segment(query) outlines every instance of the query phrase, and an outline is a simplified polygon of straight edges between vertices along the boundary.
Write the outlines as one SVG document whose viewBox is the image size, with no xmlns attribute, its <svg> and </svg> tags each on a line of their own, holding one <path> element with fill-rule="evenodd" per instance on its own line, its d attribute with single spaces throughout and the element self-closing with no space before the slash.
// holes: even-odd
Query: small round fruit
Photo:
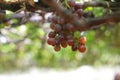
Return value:
<svg viewBox="0 0 120 80">
<path fill-rule="evenodd" d="M 86 50 L 86 46 L 84 45 L 80 45 L 79 44 L 78 49 L 81 53 L 84 53 Z"/>
<path fill-rule="evenodd" d="M 67 29 L 72 32 L 76 31 L 75 30 L 75 29 L 74 25 L 70 24 L 69 22 L 68 24 L 66 24 Z"/>
<path fill-rule="evenodd" d="M 48 37 L 47 42 L 49 45 L 54 45 L 55 41 L 55 39 L 53 38 L 49 38 Z"/>
<path fill-rule="evenodd" d="M 77 51 L 78 47 L 77 49 L 77 45 L 74 45 L 70 48 L 72 48 L 72 51 Z"/>
<path fill-rule="evenodd" d="M 61 49 L 60 45 L 55 45 L 54 48 L 55 51 L 57 52 L 61 50 Z"/>
<path fill-rule="evenodd" d="M 83 16 L 83 10 L 82 9 L 78 9 L 76 12 L 80 18 L 81 17 Z"/>
<path fill-rule="evenodd" d="M 66 41 L 62 41 L 61 44 L 62 47 L 65 48 L 67 47 L 67 42 Z"/>
<path fill-rule="evenodd" d="M 55 34 L 56 36 L 55 32 L 51 31 L 50 33 L 49 31 L 48 37 L 51 38 L 55 38 Z"/>
<path fill-rule="evenodd" d="M 64 22 L 65 22 L 63 18 L 58 18 L 57 22 L 59 23 L 57 24 L 64 24 Z"/>
<path fill-rule="evenodd" d="M 81 36 L 79 39 L 79 43 L 81 44 L 85 44 L 86 42 L 86 37 L 85 36 Z"/>
<path fill-rule="evenodd" d="M 74 44 L 74 40 L 73 39 L 69 39 L 68 41 L 67 39 L 67 43 L 69 46 L 73 46 Z"/>
<path fill-rule="evenodd" d="M 56 38 L 55 41 L 55 45 L 60 45 L 61 42 L 59 38 Z"/>
<path fill-rule="evenodd" d="M 77 10 L 82 8 L 82 6 L 80 3 L 76 3 L 74 7 L 76 11 Z"/>
<path fill-rule="evenodd" d="M 70 7 L 74 7 L 75 5 L 76 4 L 74 0 L 69 0 L 68 3 Z"/>
<path fill-rule="evenodd" d="M 57 23 L 57 17 L 55 16 L 54 15 L 51 19 L 53 23 Z"/>
<path fill-rule="evenodd" d="M 51 23 L 50 26 L 50 27 L 53 31 L 55 28 L 55 23 Z"/>
<path fill-rule="evenodd" d="M 55 30 L 56 32 L 60 32 L 62 29 L 61 25 L 57 24 L 56 23 Z"/>
</svg>

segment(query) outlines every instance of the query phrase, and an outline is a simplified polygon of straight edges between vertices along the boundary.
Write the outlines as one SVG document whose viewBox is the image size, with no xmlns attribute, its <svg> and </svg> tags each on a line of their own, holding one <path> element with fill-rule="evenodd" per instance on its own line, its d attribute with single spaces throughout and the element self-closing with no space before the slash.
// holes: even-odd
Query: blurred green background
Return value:
<svg viewBox="0 0 120 80">
<path fill-rule="evenodd" d="M 37 23 L 39 24 L 33 23 L 31 22 L 20 26 L 12 27 L 5 27 L 0 29 L 1 30 L 0 39 L 0 72 L 15 70 L 19 69 L 24 70 L 26 70 L 33 66 L 48 68 L 65 69 L 69 69 L 78 67 L 82 65 L 88 65 L 99 66 L 104 65 L 115 66 L 119 64 L 120 64 L 120 23 L 113 24 L 113 23 L 108 24 L 100 25 L 102 27 L 93 30 L 85 31 L 85 35 L 87 39 L 87 44 L 86 42 L 87 50 L 85 53 L 73 52 L 70 47 L 63 49 L 59 52 L 55 52 L 53 49 L 53 47 L 49 46 L 46 42 L 48 32 L 50 31 L 49 27 L 49 23 L 41 24 L 43 23 Z M 95 16 L 97 17 L 102 16 L 104 15 L 106 11 L 105 12 L 103 8 L 92 8 L 90 7 L 85 10 L 86 11 L 93 11 Z"/>
</svg>

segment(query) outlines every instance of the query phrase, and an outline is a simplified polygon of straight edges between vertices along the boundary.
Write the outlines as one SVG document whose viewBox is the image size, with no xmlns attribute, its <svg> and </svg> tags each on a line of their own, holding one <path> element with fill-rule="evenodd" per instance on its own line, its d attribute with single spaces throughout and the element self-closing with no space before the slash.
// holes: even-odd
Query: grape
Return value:
<svg viewBox="0 0 120 80">
<path fill-rule="evenodd" d="M 71 21 L 64 21 L 66 20 L 57 13 L 55 11 L 54 13 L 52 13 L 56 15 L 52 15 L 51 21 L 50 28 L 54 31 L 50 31 L 48 35 L 49 38 L 48 38 L 47 42 L 48 44 L 53 46 L 55 51 L 60 51 L 62 46 L 62 48 L 65 48 L 68 46 L 71 46 L 72 51 L 77 51 L 78 49 L 78 51 L 83 53 L 84 52 L 86 51 L 86 45 L 85 47 L 86 39 L 84 36 L 81 36 L 79 37 L 80 32 L 79 34 L 79 31 L 77 35 L 77 30 L 81 30 L 77 27 L 75 26 L 74 25 Z M 69 10 L 71 10 L 71 11 L 76 18 L 80 19 L 84 18 L 82 17 L 83 15 L 82 5 L 79 3 L 77 3 L 73 0 L 68 0 L 68 5 L 70 6 Z M 75 34 L 76 32 L 76 36 Z"/>
<path fill-rule="evenodd" d="M 86 46 L 84 45 L 78 45 L 78 50 L 82 53 L 84 53 L 86 50 Z"/>
<path fill-rule="evenodd" d="M 81 36 L 79 39 L 79 43 L 81 44 L 85 44 L 86 42 L 86 37 L 85 36 Z"/>
<path fill-rule="evenodd" d="M 72 39 L 68 39 L 70 40 L 67 40 L 68 45 L 70 46 L 74 45 L 74 40 Z"/>
<path fill-rule="evenodd" d="M 77 51 L 77 45 L 73 45 L 72 47 L 72 51 Z"/>
<path fill-rule="evenodd" d="M 54 33 L 56 32 L 51 31 L 50 33 L 49 31 L 48 37 L 50 38 L 54 38 L 56 34 Z"/>
<path fill-rule="evenodd" d="M 76 11 L 77 10 L 82 8 L 82 6 L 80 3 L 76 3 L 74 7 Z"/>
<path fill-rule="evenodd" d="M 71 12 L 74 13 L 75 12 L 75 8 L 71 8 Z"/>
<path fill-rule="evenodd" d="M 67 45 L 66 41 L 62 41 L 61 44 L 62 47 L 65 48 L 67 47 Z"/>
<path fill-rule="evenodd" d="M 75 1 L 73 0 L 69 0 L 68 3 L 70 7 L 74 7 L 75 5 Z"/>
<path fill-rule="evenodd" d="M 64 24 L 64 22 L 65 22 L 63 18 L 58 18 L 57 22 L 59 23 L 57 24 Z"/>
<path fill-rule="evenodd" d="M 72 39 L 73 39 L 73 36 L 72 35 L 68 35 L 67 38 L 67 40 Z"/>
<path fill-rule="evenodd" d="M 60 35 L 57 37 L 61 40 L 64 40 L 64 35 Z"/>
<path fill-rule="evenodd" d="M 60 45 L 55 45 L 54 48 L 54 50 L 58 52 L 58 50 L 59 52 L 61 48 Z"/>
<path fill-rule="evenodd" d="M 57 17 L 55 16 L 53 16 L 51 20 L 52 20 L 53 23 L 57 23 Z"/>
<path fill-rule="evenodd" d="M 74 32 L 75 31 L 75 27 L 71 24 L 67 24 L 66 26 L 68 30 Z"/>
<path fill-rule="evenodd" d="M 55 40 L 55 45 L 60 45 L 60 39 L 58 38 L 56 39 Z"/>
<path fill-rule="evenodd" d="M 83 12 L 83 10 L 82 9 L 78 9 L 76 12 L 80 18 L 81 16 L 82 18 Z"/>
<path fill-rule="evenodd" d="M 48 37 L 47 42 L 49 45 L 54 45 L 55 41 L 55 39 L 53 38 L 49 38 Z"/>
<path fill-rule="evenodd" d="M 55 30 L 56 32 L 60 32 L 62 29 L 61 25 L 57 24 L 56 23 Z"/>
<path fill-rule="evenodd" d="M 50 24 L 50 28 L 54 30 L 55 29 L 55 25 L 56 24 L 52 23 Z"/>
</svg>

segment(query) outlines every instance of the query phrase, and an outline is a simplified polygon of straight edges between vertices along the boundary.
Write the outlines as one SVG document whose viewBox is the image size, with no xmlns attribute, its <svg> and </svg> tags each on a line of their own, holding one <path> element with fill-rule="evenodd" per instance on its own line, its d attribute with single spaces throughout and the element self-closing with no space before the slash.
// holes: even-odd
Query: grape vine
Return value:
<svg viewBox="0 0 120 80">
<path fill-rule="evenodd" d="M 99 1 L 95 2 L 97 1 L 84 2 L 84 4 L 79 3 L 74 0 L 39 0 L 36 2 L 33 0 L 20 0 L 13 2 L 5 2 L 4 0 L 0 0 L 0 23 L 5 24 L 2 26 L 1 24 L 0 28 L 1 27 L 9 25 L 12 27 L 24 24 L 28 22 L 42 22 L 42 24 L 48 21 L 50 21 L 50 26 L 51 30 L 48 34 L 47 44 L 48 42 L 48 44 L 53 46 L 55 51 L 59 51 L 62 49 L 60 48 L 65 48 L 68 46 L 70 46 L 73 51 L 77 51 L 77 50 L 83 53 L 84 52 L 86 51 L 86 44 L 85 46 L 86 41 L 86 37 L 83 35 L 81 35 L 82 32 L 88 30 L 100 27 L 98 25 L 106 23 L 116 23 L 120 21 L 120 13 L 119 9 L 120 9 L 119 1 L 117 0 L 112 1 L 112 0 Z M 110 10 L 112 12 L 107 15 L 104 15 L 104 17 L 95 17 L 93 13 L 91 12 L 84 12 L 84 9 L 90 6 L 95 7 L 103 7 Z M 8 17 L 6 17 L 6 10 L 9 10 L 14 12 L 14 14 L 12 16 Z M 50 13 L 48 12 L 52 12 L 52 17 L 48 18 L 48 20 L 47 21 L 45 17 L 46 13 Z M 39 16 L 36 17 L 42 17 L 42 19 L 36 19 L 35 20 L 34 15 L 38 14 Z M 18 19 L 18 22 L 13 22 L 14 19 Z M 20 13 L 23 11 L 25 13 Z"/>
</svg>

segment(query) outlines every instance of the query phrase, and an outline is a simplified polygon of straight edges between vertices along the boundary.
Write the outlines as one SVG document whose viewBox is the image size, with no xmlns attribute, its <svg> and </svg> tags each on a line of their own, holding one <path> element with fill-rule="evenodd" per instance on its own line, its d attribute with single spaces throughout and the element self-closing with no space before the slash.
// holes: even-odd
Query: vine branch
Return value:
<svg viewBox="0 0 120 80">
<path fill-rule="evenodd" d="M 48 8 L 48 7 L 53 9 L 62 17 L 68 22 L 72 22 L 80 31 L 84 31 L 90 29 L 95 28 L 95 26 L 106 23 L 112 23 L 110 22 L 116 23 L 120 21 L 120 11 L 115 12 L 113 13 L 109 13 L 111 14 L 102 17 L 96 18 L 83 19 L 79 20 L 74 14 L 65 8 L 60 4 L 58 4 L 56 0 L 40 0 L 37 2 L 35 2 L 35 6 L 34 7 L 32 6 L 27 3 L 26 2 L 27 7 L 26 5 L 28 11 L 32 11 L 30 12 L 37 10 L 41 10 L 41 9 L 43 6 L 47 8 Z M 18 2 L 12 2 L 8 3 L 4 2 L 0 2 L 0 8 L 3 10 L 10 10 L 15 12 L 16 11 L 20 9 L 21 9 L 21 7 L 22 3 Z M 85 8 L 89 6 L 95 7 L 99 7 L 97 6 L 101 7 L 108 8 L 108 4 L 105 2 L 86 2 L 83 4 L 83 8 Z M 109 3 L 109 7 L 111 8 L 116 7 L 120 7 L 120 4 L 117 2 L 107 2 Z M 44 4 L 46 5 L 43 5 Z"/>
</svg>

